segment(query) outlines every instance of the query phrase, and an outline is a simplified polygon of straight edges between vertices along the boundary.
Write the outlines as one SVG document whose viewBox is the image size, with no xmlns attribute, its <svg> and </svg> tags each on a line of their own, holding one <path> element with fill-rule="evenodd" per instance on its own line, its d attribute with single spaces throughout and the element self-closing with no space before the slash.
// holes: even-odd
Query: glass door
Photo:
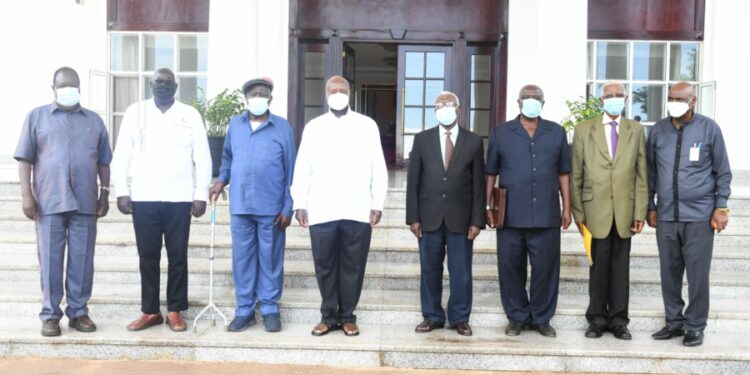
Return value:
<svg viewBox="0 0 750 375">
<path fill-rule="evenodd" d="M 434 105 L 435 99 L 440 92 L 446 90 L 451 90 L 452 62 L 452 46 L 400 45 L 398 53 L 397 104 L 397 160 L 407 160 L 412 147 L 414 135 L 437 125 L 434 112 Z"/>
</svg>

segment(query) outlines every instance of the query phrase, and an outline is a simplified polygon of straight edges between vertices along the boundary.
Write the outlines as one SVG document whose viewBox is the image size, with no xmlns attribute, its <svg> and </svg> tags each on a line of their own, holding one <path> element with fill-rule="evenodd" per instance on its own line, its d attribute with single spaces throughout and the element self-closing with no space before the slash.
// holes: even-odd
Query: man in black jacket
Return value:
<svg viewBox="0 0 750 375">
<path fill-rule="evenodd" d="M 462 335 L 469 336 L 473 333 L 468 322 L 472 303 L 472 261 L 473 241 L 485 225 L 485 179 L 482 137 L 458 126 L 459 100 L 455 94 L 445 91 L 436 96 L 435 113 L 440 125 L 424 131 L 415 136 L 410 158 L 407 180 L 407 197 L 406 222 L 419 241 L 421 274 L 420 286 L 421 308 L 424 319 L 414 331 L 422 333 L 445 327 L 446 314 L 441 304 L 442 290 L 443 264 L 447 249 L 451 291 L 448 303 L 447 317 L 450 326 Z"/>
</svg>

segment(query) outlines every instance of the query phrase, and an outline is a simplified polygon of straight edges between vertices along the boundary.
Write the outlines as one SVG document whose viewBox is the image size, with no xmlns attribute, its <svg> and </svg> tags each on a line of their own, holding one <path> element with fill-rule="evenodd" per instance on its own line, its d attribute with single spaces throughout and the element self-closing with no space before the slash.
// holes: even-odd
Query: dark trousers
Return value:
<svg viewBox="0 0 750 375">
<path fill-rule="evenodd" d="M 41 320 L 60 319 L 63 314 L 60 305 L 62 298 L 66 295 L 67 305 L 64 313 L 70 318 L 76 318 L 88 314 L 87 303 L 92 293 L 94 266 L 94 253 L 97 228 L 97 219 L 95 215 L 71 212 L 57 214 L 41 215 L 37 218 L 36 223 L 38 256 L 40 264 L 40 276 L 42 295 L 42 308 L 39 316 Z M 65 257 L 67 243 L 67 263 Z"/>
<path fill-rule="evenodd" d="M 316 276 L 322 300 L 320 309 L 322 317 L 321 321 L 331 325 L 337 325 L 350 322 L 356 323 L 356 317 L 353 313 L 358 303 L 362 289 L 372 230 L 370 224 L 348 220 L 338 220 L 310 226 L 310 236 Z"/>
<path fill-rule="evenodd" d="M 508 320 L 523 324 L 528 323 L 536 325 L 548 324 L 555 313 L 558 293 L 560 266 L 560 228 L 513 228 L 505 227 L 497 232 L 497 246 L 498 272 L 500 280 L 501 301 Z M 531 265 L 531 281 L 528 295 L 526 290 L 527 274 L 527 258 Z"/>
<path fill-rule="evenodd" d="M 629 292 L 629 266 L 631 243 L 631 238 L 621 239 L 613 222 L 610 232 L 604 239 L 592 239 L 591 249 L 593 264 L 590 268 L 589 291 L 590 301 L 586 314 L 587 322 L 610 328 L 617 326 L 626 326 L 629 322 L 628 314 Z"/>
<path fill-rule="evenodd" d="M 160 266 L 162 239 L 167 249 L 168 262 L 167 303 L 168 311 L 182 311 L 187 310 L 188 306 L 187 294 L 188 290 L 188 259 L 187 255 L 190 225 L 191 202 L 132 202 L 133 220 L 139 257 L 139 265 L 141 277 L 141 284 L 142 312 L 146 314 L 155 314 L 160 312 Z"/>
<path fill-rule="evenodd" d="M 472 291 L 472 267 L 473 241 L 467 240 L 467 233 L 455 233 L 448 230 L 444 224 L 440 228 L 434 231 L 422 231 L 422 237 L 419 241 L 421 274 L 420 281 L 420 290 L 421 308 L 424 319 L 440 323 L 444 323 L 446 319 L 446 313 L 442 306 L 443 276 L 443 264 L 447 250 L 450 287 L 447 316 L 450 325 L 469 321 L 472 305 L 473 296 Z"/>
<path fill-rule="evenodd" d="M 708 221 L 698 222 L 675 222 L 659 221 L 656 230 L 657 241 L 659 252 L 662 293 L 665 307 L 666 323 L 673 327 L 682 327 L 694 331 L 703 331 L 706 326 L 709 308 L 709 275 L 712 256 L 714 233 Z M 686 309 L 682 295 L 683 277 L 687 270 L 689 303 Z"/>
</svg>

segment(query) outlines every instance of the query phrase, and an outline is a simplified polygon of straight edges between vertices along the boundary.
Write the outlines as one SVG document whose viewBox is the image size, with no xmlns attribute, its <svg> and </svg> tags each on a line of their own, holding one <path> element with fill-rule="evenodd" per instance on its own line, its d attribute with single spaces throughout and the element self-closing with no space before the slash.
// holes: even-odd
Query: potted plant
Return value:
<svg viewBox="0 0 750 375">
<path fill-rule="evenodd" d="M 197 109 L 203 118 L 207 133 L 212 160 L 212 168 L 214 177 L 218 176 L 221 164 L 224 141 L 228 126 L 231 118 L 240 113 L 245 109 L 244 98 L 240 90 L 232 90 L 226 89 L 209 100 L 201 99 L 192 99 L 188 103 Z"/>
<path fill-rule="evenodd" d="M 597 97 L 592 96 L 587 99 L 580 97 L 575 100 L 566 100 L 566 105 L 569 111 L 569 115 L 560 123 L 566 131 L 568 143 L 570 146 L 572 143 L 575 125 L 583 121 L 599 117 L 602 115 L 602 105 Z"/>
</svg>

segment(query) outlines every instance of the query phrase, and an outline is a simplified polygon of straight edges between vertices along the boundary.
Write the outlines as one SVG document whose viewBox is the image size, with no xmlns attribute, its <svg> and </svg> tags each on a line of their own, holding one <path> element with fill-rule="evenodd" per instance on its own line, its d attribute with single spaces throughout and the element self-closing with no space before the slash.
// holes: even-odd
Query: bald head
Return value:
<svg viewBox="0 0 750 375">
<path fill-rule="evenodd" d="M 330 96 L 336 93 L 342 93 L 346 95 L 350 95 L 350 90 L 349 83 L 344 77 L 335 75 L 328 79 L 325 89 L 326 91 L 326 96 Z"/>
<path fill-rule="evenodd" d="M 76 71 L 69 67 L 65 66 L 56 70 L 53 76 L 53 88 L 72 87 L 80 88 L 80 80 L 78 75 Z"/>
<path fill-rule="evenodd" d="M 533 98 L 538 100 L 543 103 L 544 101 L 544 94 L 542 89 L 536 85 L 530 84 L 522 87 L 519 93 L 518 100 L 520 101 L 524 99 Z"/>
<path fill-rule="evenodd" d="M 679 82 L 672 87 L 669 91 L 669 97 L 682 98 L 687 97 L 691 97 L 695 96 L 695 91 L 693 85 L 686 82 Z"/>
<path fill-rule="evenodd" d="M 176 82 L 175 74 L 169 69 L 167 68 L 160 68 L 154 72 L 154 74 L 151 81 L 155 81 L 159 80 Z"/>
</svg>

